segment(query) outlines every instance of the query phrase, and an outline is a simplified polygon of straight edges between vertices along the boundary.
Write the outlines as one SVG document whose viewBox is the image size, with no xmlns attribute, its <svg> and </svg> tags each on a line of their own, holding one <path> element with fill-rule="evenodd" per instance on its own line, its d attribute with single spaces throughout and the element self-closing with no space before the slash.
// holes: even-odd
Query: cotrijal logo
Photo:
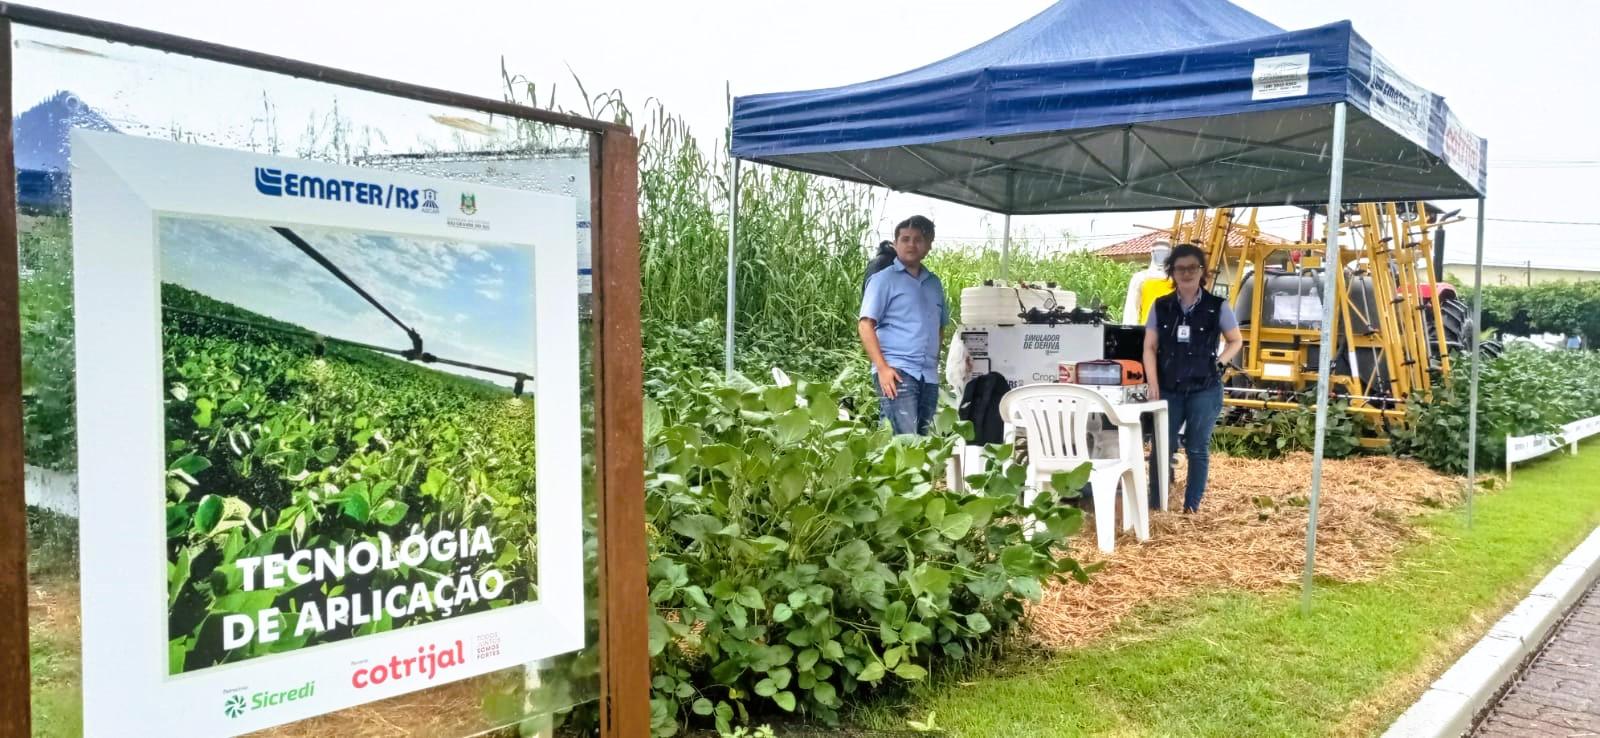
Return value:
<svg viewBox="0 0 1600 738">
<path fill-rule="evenodd" d="M 407 657 L 393 656 L 388 662 L 359 668 L 353 672 L 351 679 L 352 686 L 361 689 L 391 681 L 420 677 L 430 682 L 440 671 L 464 664 L 466 660 L 463 640 L 456 640 L 442 649 L 435 644 L 417 648 L 416 655 Z"/>
</svg>

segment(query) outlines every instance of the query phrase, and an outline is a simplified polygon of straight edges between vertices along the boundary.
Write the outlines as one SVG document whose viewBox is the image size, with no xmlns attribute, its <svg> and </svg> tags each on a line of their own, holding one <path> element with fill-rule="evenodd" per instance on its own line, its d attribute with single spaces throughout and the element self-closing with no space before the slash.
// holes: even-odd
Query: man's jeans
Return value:
<svg viewBox="0 0 1600 738">
<path fill-rule="evenodd" d="M 889 422 L 895 434 L 911 434 L 926 435 L 938 406 L 939 388 L 937 384 L 924 382 L 901 371 L 901 380 L 896 398 L 890 399 L 884 395 L 878 376 L 874 374 L 874 386 L 878 394 L 881 417 Z"/>
<path fill-rule="evenodd" d="M 1169 446 L 1175 458 L 1180 428 L 1186 427 L 1183 434 L 1184 449 L 1187 457 L 1187 480 L 1184 497 L 1184 510 L 1197 511 L 1205 490 L 1209 465 L 1209 449 L 1216 422 L 1221 412 L 1223 395 L 1221 384 L 1217 383 L 1208 388 L 1193 391 L 1161 390 L 1161 398 L 1167 401 L 1169 422 Z"/>
</svg>

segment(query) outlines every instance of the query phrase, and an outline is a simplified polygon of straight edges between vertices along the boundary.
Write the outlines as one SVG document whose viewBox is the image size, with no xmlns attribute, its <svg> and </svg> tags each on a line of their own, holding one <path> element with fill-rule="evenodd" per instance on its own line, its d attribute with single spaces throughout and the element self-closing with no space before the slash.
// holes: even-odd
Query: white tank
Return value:
<svg viewBox="0 0 1600 738">
<path fill-rule="evenodd" d="M 1019 283 L 1015 285 L 981 285 L 963 289 L 961 296 L 961 323 L 968 325 L 1009 325 L 1022 323 L 1019 314 L 1034 308 L 1047 311 L 1058 306 L 1069 311 L 1076 308 L 1076 296 L 1073 292 L 1040 284 Z"/>
</svg>

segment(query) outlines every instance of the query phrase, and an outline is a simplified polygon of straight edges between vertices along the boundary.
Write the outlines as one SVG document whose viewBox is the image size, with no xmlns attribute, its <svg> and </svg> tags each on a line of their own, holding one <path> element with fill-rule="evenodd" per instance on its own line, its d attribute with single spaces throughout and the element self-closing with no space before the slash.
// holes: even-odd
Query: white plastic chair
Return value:
<svg viewBox="0 0 1600 738">
<path fill-rule="evenodd" d="M 963 441 L 957 441 L 953 455 L 947 463 L 947 487 L 954 492 L 961 492 L 966 490 L 966 477 L 984 468 L 984 455 L 985 447 L 981 444 L 968 444 Z"/>
<path fill-rule="evenodd" d="M 1146 476 L 1139 425 L 1122 422 L 1107 399 L 1092 390 L 1067 384 L 1034 384 L 1015 388 L 1002 397 L 1000 410 L 1008 425 L 1022 429 L 1027 437 L 1028 474 L 1024 502 L 1030 505 L 1041 489 L 1049 486 L 1053 473 L 1071 471 L 1086 462 L 1092 464 L 1090 479 L 1099 550 L 1110 553 L 1114 548 L 1117 492 L 1121 492 L 1123 531 L 1132 528 L 1140 542 L 1149 539 L 1149 519 Z M 1088 443 L 1089 425 L 1099 415 L 1111 421 L 1118 430 L 1118 453 L 1116 458 L 1091 458 Z"/>
</svg>

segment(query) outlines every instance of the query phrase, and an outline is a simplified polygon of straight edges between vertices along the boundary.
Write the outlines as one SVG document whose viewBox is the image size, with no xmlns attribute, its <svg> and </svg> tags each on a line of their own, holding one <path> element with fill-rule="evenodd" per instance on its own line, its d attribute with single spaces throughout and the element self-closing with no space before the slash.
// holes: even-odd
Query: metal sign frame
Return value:
<svg viewBox="0 0 1600 738">
<path fill-rule="evenodd" d="M 28 649 L 13 644 L 28 644 L 28 551 L 24 480 L 18 254 L 18 221 L 12 98 L 12 27 L 16 25 L 65 32 L 421 102 L 469 109 L 588 132 L 593 226 L 593 287 L 595 443 L 599 549 L 599 638 L 601 735 L 621 737 L 650 733 L 648 643 L 643 623 L 648 612 L 644 526 L 642 388 L 638 190 L 638 141 L 626 126 L 511 103 L 391 80 L 118 24 L 19 5 L 0 3 L 0 228 L 0 389 L 0 485 L 0 642 L 12 645 L 0 650 L 0 735 L 31 735 L 31 689 Z"/>
</svg>

